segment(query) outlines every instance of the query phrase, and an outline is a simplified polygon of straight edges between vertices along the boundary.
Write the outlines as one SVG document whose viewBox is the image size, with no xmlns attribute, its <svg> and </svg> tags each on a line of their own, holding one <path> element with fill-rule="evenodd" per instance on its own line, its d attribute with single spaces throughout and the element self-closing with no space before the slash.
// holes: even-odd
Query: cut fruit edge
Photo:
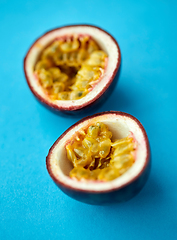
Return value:
<svg viewBox="0 0 177 240">
<path fill-rule="evenodd" d="M 48 171 L 53 180 L 60 186 L 66 187 L 74 190 L 90 192 L 103 192 L 112 191 L 115 189 L 119 189 L 129 184 L 137 179 L 145 170 L 149 163 L 150 159 L 150 149 L 147 135 L 141 123 L 134 117 L 126 113 L 110 111 L 93 115 L 93 116 L 84 118 L 72 126 L 66 131 L 61 135 L 51 148 L 46 159 L 46 163 Z M 136 155 L 135 162 L 129 170 L 115 180 L 107 182 L 103 182 L 87 180 L 79 180 L 81 181 L 74 180 L 69 177 L 69 172 L 73 167 L 70 161 L 67 159 L 65 147 L 73 136 L 82 129 L 96 122 L 101 122 L 105 123 L 113 134 L 113 139 L 120 139 L 132 134 L 136 142 Z"/>
<path fill-rule="evenodd" d="M 37 98 L 43 103 L 57 110 L 64 110 L 68 111 L 77 110 L 85 107 L 95 102 L 98 98 L 102 96 L 104 92 L 108 89 L 117 73 L 120 66 L 121 59 L 121 55 L 119 46 L 115 39 L 108 33 L 101 29 L 97 27 L 89 25 L 69 25 L 71 26 L 66 26 L 52 30 L 46 33 L 36 40 L 29 50 L 24 60 L 24 68 L 26 79 L 30 89 Z M 34 72 L 34 67 L 38 58 L 43 50 L 50 43 L 57 38 L 67 35 L 71 35 L 74 34 L 87 34 L 91 36 L 98 44 L 104 52 L 105 51 L 108 55 L 108 60 L 106 69 L 102 78 L 87 95 L 80 99 L 76 100 L 69 100 L 65 101 L 59 100 L 53 100 L 48 97 L 45 93 L 42 88 L 40 84 L 36 79 Z"/>
</svg>

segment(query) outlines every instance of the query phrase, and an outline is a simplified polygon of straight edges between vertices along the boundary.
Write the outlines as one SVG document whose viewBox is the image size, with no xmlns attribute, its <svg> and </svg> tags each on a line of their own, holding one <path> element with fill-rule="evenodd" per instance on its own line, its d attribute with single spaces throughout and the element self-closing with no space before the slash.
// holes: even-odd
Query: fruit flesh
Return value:
<svg viewBox="0 0 177 240">
<path fill-rule="evenodd" d="M 91 180 L 106 181 L 110 181 L 116 179 L 128 170 L 132 166 L 135 161 L 134 157 L 135 145 L 135 140 L 130 136 L 112 142 L 112 134 L 104 123 L 98 122 L 91 125 L 86 129 L 79 130 L 74 140 L 73 138 L 70 143 L 66 145 L 67 158 L 72 162 L 73 168 L 70 172 L 70 177 L 75 178 L 79 180 L 84 179 Z"/>
<path fill-rule="evenodd" d="M 66 36 L 62 38 L 57 39 L 44 49 L 35 66 L 34 73 L 44 91 L 51 99 L 56 100 L 76 100 L 81 98 L 85 96 L 102 77 L 105 69 L 108 56 L 105 52 L 101 50 L 97 43 L 88 35 L 77 35 L 73 36 Z"/>
</svg>

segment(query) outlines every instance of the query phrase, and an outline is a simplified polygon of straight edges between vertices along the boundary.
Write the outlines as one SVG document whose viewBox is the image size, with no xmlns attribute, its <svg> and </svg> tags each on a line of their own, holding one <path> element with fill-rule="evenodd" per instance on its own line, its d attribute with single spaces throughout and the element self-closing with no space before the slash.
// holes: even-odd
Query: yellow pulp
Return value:
<svg viewBox="0 0 177 240">
<path fill-rule="evenodd" d="M 67 37 L 56 40 L 49 46 L 43 51 L 40 57 L 35 66 L 35 74 L 44 90 L 49 97 L 54 100 L 74 100 L 79 99 L 85 96 L 100 79 L 104 73 L 105 66 L 106 64 L 107 54 L 99 48 L 97 44 L 91 37 L 87 36 L 67 36 Z"/>
<path fill-rule="evenodd" d="M 73 168 L 70 173 L 70 177 L 78 178 L 78 180 L 85 179 L 92 180 L 109 181 L 113 180 L 118 177 L 124 173 L 133 165 L 134 161 L 134 155 L 135 145 L 132 137 L 128 137 L 114 141 L 115 142 L 111 142 L 112 134 L 104 123 L 97 122 L 96 124 L 91 125 L 86 129 L 80 131 L 74 139 L 72 139 L 70 143 L 66 145 L 67 157 L 73 164 Z"/>
</svg>

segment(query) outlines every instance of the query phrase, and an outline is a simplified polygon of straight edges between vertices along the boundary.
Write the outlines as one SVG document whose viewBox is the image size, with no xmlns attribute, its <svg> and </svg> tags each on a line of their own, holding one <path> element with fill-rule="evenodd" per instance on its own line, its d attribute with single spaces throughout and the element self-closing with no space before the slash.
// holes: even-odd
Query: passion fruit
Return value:
<svg viewBox="0 0 177 240">
<path fill-rule="evenodd" d="M 61 190 L 69 196 L 80 201 L 91 204 L 106 204 L 116 202 L 120 202 L 128 200 L 135 196 L 142 188 L 146 182 L 150 171 L 150 149 L 147 135 L 141 123 L 136 118 L 129 114 L 116 111 L 111 111 L 97 114 L 84 118 L 72 126 L 60 136 L 50 149 L 46 161 L 47 170 L 53 180 Z"/>
<path fill-rule="evenodd" d="M 97 27 L 88 25 L 72 25 L 70 26 L 66 26 L 49 31 L 36 40 L 27 53 L 24 62 L 24 69 L 27 82 L 32 92 L 37 99 L 46 106 L 54 110 L 70 113 L 80 112 L 94 105 L 95 106 L 104 101 L 110 94 L 118 80 L 121 59 L 121 55 L 119 46 L 115 39 L 109 34 L 103 30 Z"/>
</svg>

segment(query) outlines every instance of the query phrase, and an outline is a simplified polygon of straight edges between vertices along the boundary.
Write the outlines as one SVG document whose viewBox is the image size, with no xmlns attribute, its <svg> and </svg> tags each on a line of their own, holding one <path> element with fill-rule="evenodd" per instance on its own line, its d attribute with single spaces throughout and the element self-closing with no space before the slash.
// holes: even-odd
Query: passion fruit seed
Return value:
<svg viewBox="0 0 177 240">
<path fill-rule="evenodd" d="M 43 51 L 38 61 L 35 66 L 35 73 L 40 83 L 44 90 L 49 96 L 52 100 L 74 100 L 79 99 L 85 96 L 91 89 L 100 79 L 104 72 L 105 68 L 105 63 L 108 56 L 105 52 L 101 50 L 95 41 L 89 36 L 67 36 L 67 37 L 56 40 Z"/>
<path fill-rule="evenodd" d="M 92 180 L 109 181 L 113 180 L 117 178 L 127 171 L 133 164 L 135 162 L 133 153 L 135 150 L 135 144 L 133 138 L 129 136 L 125 138 L 117 140 L 113 142 L 111 141 L 112 135 L 108 128 L 106 124 L 98 122 L 95 124 L 90 125 L 87 129 L 83 129 L 78 132 L 74 140 L 73 138 L 70 143 L 66 145 L 67 157 L 72 163 L 74 168 L 70 172 L 70 178 L 76 178 L 79 180 L 83 179 Z"/>
</svg>

